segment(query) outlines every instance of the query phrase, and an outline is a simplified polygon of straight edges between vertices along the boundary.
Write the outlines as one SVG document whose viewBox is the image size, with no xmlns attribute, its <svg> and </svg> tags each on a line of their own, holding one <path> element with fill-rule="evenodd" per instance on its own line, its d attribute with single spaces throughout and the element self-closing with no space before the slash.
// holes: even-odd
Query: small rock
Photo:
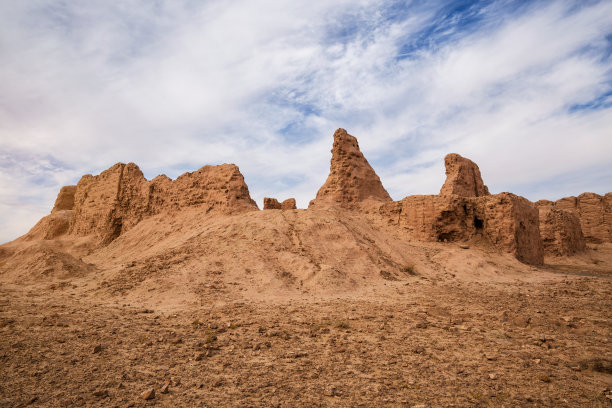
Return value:
<svg viewBox="0 0 612 408">
<path fill-rule="evenodd" d="M 151 388 L 145 391 L 141 394 L 141 398 L 145 400 L 150 400 L 155 398 L 155 392 L 154 388 Z"/>
<path fill-rule="evenodd" d="M 108 396 L 108 391 L 106 390 L 97 390 L 93 392 L 93 395 L 96 397 L 103 397 Z"/>
<path fill-rule="evenodd" d="M 495 380 L 497 377 L 497 375 L 493 373 L 490 373 L 488 376 L 489 379 L 491 380 Z"/>
<path fill-rule="evenodd" d="M 491 361 L 495 361 L 497 360 L 497 356 L 495 354 L 489 353 L 485 353 L 484 355 L 486 359 Z"/>
<path fill-rule="evenodd" d="M 469 249 L 469 245 L 462 244 L 458 246 L 460 247 L 458 248 L 465 249 Z"/>
<path fill-rule="evenodd" d="M 93 349 L 93 354 L 100 353 L 102 350 L 102 346 L 103 345 L 100 344 L 96 345 Z"/>
<path fill-rule="evenodd" d="M 170 384 L 170 381 L 166 380 L 160 391 L 160 393 L 164 394 L 168 393 Z"/>
<path fill-rule="evenodd" d="M 200 361 L 205 357 L 207 356 L 207 353 L 199 353 L 197 356 L 196 354 L 195 361 Z"/>
<path fill-rule="evenodd" d="M 324 395 L 329 397 L 340 396 L 341 394 L 337 387 L 333 386 L 329 386 L 324 389 Z"/>
</svg>

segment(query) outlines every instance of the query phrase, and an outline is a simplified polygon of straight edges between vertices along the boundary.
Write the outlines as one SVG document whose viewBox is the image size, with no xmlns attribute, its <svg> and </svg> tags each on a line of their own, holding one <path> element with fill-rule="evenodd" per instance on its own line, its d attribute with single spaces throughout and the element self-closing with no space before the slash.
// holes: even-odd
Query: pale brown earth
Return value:
<svg viewBox="0 0 612 408">
<path fill-rule="evenodd" d="M 281 209 L 281 203 L 275 198 L 265 197 L 263 201 L 263 208 L 264 210 L 275 209 Z"/>
<path fill-rule="evenodd" d="M 394 203 L 359 150 L 356 139 L 340 129 L 335 133 L 330 176 L 309 210 L 296 210 L 289 199 L 280 204 L 284 211 L 259 211 L 236 165 L 207 166 L 173 180 L 161 175 L 148 182 L 135 164 L 118 164 L 97 176 L 85 175 L 75 188 L 62 188 L 53 211 L 22 237 L 0 248 L 0 407 L 40 406 L 147 407 L 309 407 L 313 406 L 502 407 L 612 407 L 612 242 L 592 243 L 572 256 L 553 256 L 543 251 L 538 206 L 511 193 L 465 197 L 457 194 L 407 197 Z"/>
<path fill-rule="evenodd" d="M 485 196 L 490 194 L 486 185 L 484 185 L 479 168 L 474 162 L 455 153 L 450 153 L 445 158 L 446 180 L 440 191 L 440 195 L 457 195 L 465 197 L 476 197 Z"/>
<path fill-rule="evenodd" d="M 543 202 L 538 202 L 540 223 L 540 234 L 544 247 L 545 253 L 553 255 L 571 255 L 582 252 L 586 249 L 586 241 L 581 228 L 580 219 L 575 212 L 558 209 Z"/>
<path fill-rule="evenodd" d="M 264 204 L 263 209 L 265 210 L 269 209 L 284 210 L 292 210 L 297 209 L 296 202 L 294 198 L 285 199 L 282 203 L 277 200 L 278 199 L 266 197 L 264 199 Z"/>
<path fill-rule="evenodd" d="M 584 193 L 576 197 L 568 197 L 558 200 L 552 204 L 555 208 L 570 211 L 576 213 L 579 217 L 583 233 L 587 241 L 595 243 L 612 242 L 612 193 L 608 193 L 602 196 L 594 193 Z"/>
<path fill-rule="evenodd" d="M 334 140 L 332 150 L 332 156 L 329 176 L 317 193 L 316 198 L 309 203 L 309 208 L 328 208 L 333 207 L 349 209 L 359 208 L 365 202 L 380 202 L 391 201 L 391 197 L 381 183 L 380 179 L 361 152 L 356 138 L 348 133 L 345 129 L 340 128 L 336 130 L 333 136 Z"/>
</svg>

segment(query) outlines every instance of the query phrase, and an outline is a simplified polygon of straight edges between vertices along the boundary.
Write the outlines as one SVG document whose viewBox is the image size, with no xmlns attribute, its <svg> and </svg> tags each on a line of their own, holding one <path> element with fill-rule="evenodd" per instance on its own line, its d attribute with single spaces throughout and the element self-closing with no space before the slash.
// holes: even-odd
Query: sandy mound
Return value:
<svg viewBox="0 0 612 408">
<path fill-rule="evenodd" d="M 399 201 L 392 201 L 375 172 L 360 151 L 357 140 L 343 129 L 335 131 L 329 176 L 307 210 L 296 210 L 294 198 L 280 202 L 273 198 L 266 198 L 263 211 L 259 211 L 236 164 L 205 166 L 195 172 L 183 174 L 174 181 L 163 175 L 148 182 L 136 164 L 119 163 L 98 175 L 84 175 L 77 185 L 62 188 L 51 213 L 17 241 L 0 246 L 1 278 L 11 280 L 82 279 L 93 290 L 102 290 L 117 294 L 137 293 L 144 300 L 167 293 L 166 297 L 188 301 L 213 293 L 256 297 L 306 293 L 327 295 L 350 293 L 360 296 L 387 282 L 409 282 L 414 279 L 503 280 L 518 278 L 527 280 L 534 270 L 530 265 L 544 264 L 543 238 L 561 231 L 554 244 L 578 248 L 579 226 L 573 213 L 540 219 L 538 207 L 524 198 L 510 193 L 490 195 L 476 164 L 456 154 L 445 157 L 447 179 L 439 195 L 409 196 Z M 601 217 L 601 228 L 588 231 L 604 231 L 608 194 L 604 197 L 586 194 L 576 200 L 581 224 L 587 215 L 592 225 Z"/>
<path fill-rule="evenodd" d="M 25 243 L 13 249 L 4 248 L 0 253 L 0 275 L 5 282 L 26 283 L 32 283 L 57 279 L 69 280 L 86 276 L 97 269 L 93 265 L 86 263 L 72 255 L 53 242 L 37 241 Z"/>
</svg>

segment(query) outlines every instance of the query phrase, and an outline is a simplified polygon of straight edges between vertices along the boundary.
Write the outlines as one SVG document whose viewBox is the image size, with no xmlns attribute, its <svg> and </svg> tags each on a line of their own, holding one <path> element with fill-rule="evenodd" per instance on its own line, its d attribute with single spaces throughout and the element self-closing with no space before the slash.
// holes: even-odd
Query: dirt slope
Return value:
<svg viewBox="0 0 612 408">
<path fill-rule="evenodd" d="M 147 181 L 135 164 L 118 164 L 97 176 L 85 175 L 77 185 L 62 188 L 52 212 L 22 237 L 0 248 L 0 407 L 51 406 L 136 407 L 157 406 L 324 407 L 387 406 L 391 407 L 610 406 L 612 399 L 612 244 L 592 239 L 578 251 L 543 252 L 542 239 L 555 240 L 555 248 L 580 240 L 580 224 L 587 214 L 589 233 L 604 231 L 593 224 L 607 215 L 601 196 L 578 201 L 578 210 L 550 220 L 530 201 L 510 193 L 489 195 L 476 164 L 455 154 L 447 165 L 448 177 L 443 194 L 391 200 L 381 182 L 359 150 L 356 139 L 341 128 L 335 134 L 330 175 L 309 209 L 295 209 L 295 201 L 268 199 L 265 212 L 258 210 L 236 165 L 207 166 L 173 180 L 163 176 Z"/>
</svg>

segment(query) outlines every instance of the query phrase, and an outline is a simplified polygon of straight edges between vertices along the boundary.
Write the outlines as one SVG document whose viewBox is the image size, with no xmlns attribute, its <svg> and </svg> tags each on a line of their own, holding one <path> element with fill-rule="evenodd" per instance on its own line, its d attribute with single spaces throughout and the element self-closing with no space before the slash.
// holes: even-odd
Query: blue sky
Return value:
<svg viewBox="0 0 612 408">
<path fill-rule="evenodd" d="M 116 2 L 86 0 L 7 0 L 0 3 L 0 227 L 0 242 L 17 238 L 50 210 L 61 185 L 75 184 L 83 173 L 96 174 L 119 161 L 137 163 L 149 179 L 163 173 L 173 178 L 207 164 L 236 163 L 242 170 L 254 199 L 295 197 L 303 209 L 327 177 L 333 131 L 342 126 L 359 139 L 361 148 L 395 200 L 411 194 L 436 194 L 444 180 L 443 157 L 453 151 L 477 162 L 492 193 L 510 191 L 533 199 L 555 199 L 588 191 L 602 194 L 612 190 L 612 7 L 611 1 L 299 1 L 252 1 L 136 0 Z"/>
</svg>

